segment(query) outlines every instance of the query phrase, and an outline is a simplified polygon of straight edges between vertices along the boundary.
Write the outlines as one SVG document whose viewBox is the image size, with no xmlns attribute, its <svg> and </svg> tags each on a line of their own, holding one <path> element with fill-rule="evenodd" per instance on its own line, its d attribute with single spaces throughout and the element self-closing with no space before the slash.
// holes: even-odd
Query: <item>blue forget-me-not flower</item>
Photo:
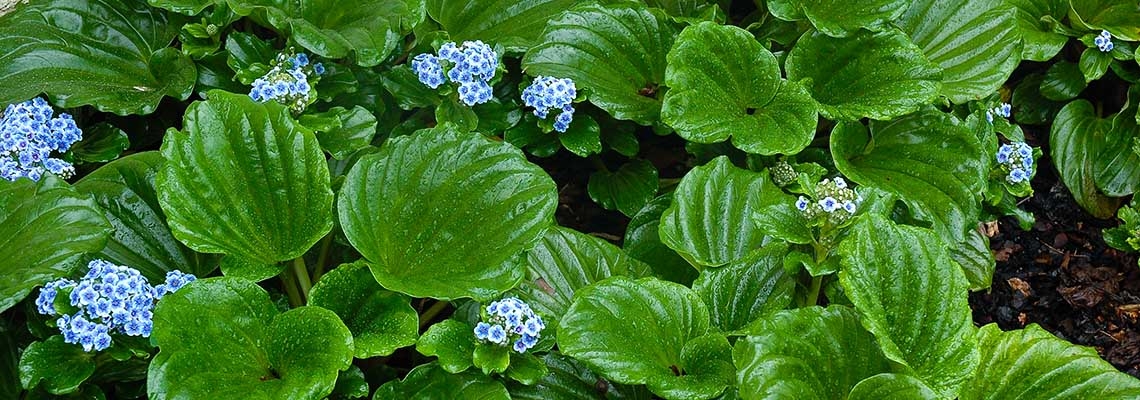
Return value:
<svg viewBox="0 0 1140 400">
<path fill-rule="evenodd" d="M 523 90 L 521 96 L 526 106 L 535 108 L 534 115 L 545 120 L 550 110 L 561 110 L 554 123 L 554 129 L 559 132 L 566 132 L 573 117 L 574 110 L 572 103 L 577 95 L 577 90 L 574 82 L 570 79 L 539 76 L 533 80 L 532 84 Z"/>
<path fill-rule="evenodd" d="M 536 345 L 545 326 L 542 320 L 527 304 L 516 298 L 505 298 L 487 305 L 483 321 L 478 323 L 474 330 L 474 334 L 477 339 L 484 342 L 504 346 L 511 346 L 513 350 L 520 353 L 524 352 Z"/>
<path fill-rule="evenodd" d="M 195 276 L 177 271 L 168 271 L 165 283 L 152 287 L 138 270 L 124 266 L 119 266 L 97 258 L 89 263 L 89 271 L 78 282 L 64 278 L 47 283 L 40 291 L 35 303 L 39 314 L 60 317 L 55 321 L 66 343 L 81 345 L 85 351 L 100 351 L 112 346 L 112 334 L 142 337 L 149 337 L 153 326 L 153 307 L 158 300 L 195 280 Z M 67 296 L 66 311 L 58 308 L 63 305 L 57 298 L 61 295 Z"/>
<path fill-rule="evenodd" d="M 1003 103 L 987 111 L 986 117 L 988 122 L 992 123 L 995 115 L 1007 118 L 1011 117 L 1012 106 L 1008 103 Z"/>
<path fill-rule="evenodd" d="M 72 164 L 62 159 L 51 157 L 52 151 L 62 153 L 67 152 L 73 144 L 82 139 L 82 132 L 69 114 L 61 113 L 53 118 L 54 110 L 43 98 L 37 98 L 21 103 L 8 105 L 0 117 L 0 177 L 11 182 L 24 177 L 37 181 L 47 172 L 66 178 L 71 177 L 75 172 Z"/>
<path fill-rule="evenodd" d="M 273 68 L 264 75 L 253 82 L 249 97 L 258 102 L 274 101 L 287 106 L 295 113 L 301 113 L 314 97 L 313 85 L 325 71 L 325 67 L 321 63 L 312 64 L 308 57 L 305 53 L 294 54 L 290 50 L 279 54 L 273 62 Z"/>
<path fill-rule="evenodd" d="M 494 77 L 499 64 L 498 55 L 490 46 L 480 41 L 464 41 L 461 46 L 451 42 L 444 44 L 436 55 L 428 54 L 419 54 L 412 59 L 411 66 L 419 81 L 432 89 L 436 89 L 447 81 L 455 84 L 460 101 L 469 106 L 489 102 L 494 95 L 490 82 Z"/>
<path fill-rule="evenodd" d="M 1107 31 L 1102 30 L 1102 32 L 1094 39 L 1094 43 L 1098 48 L 1102 52 L 1109 52 L 1113 50 L 1114 46 L 1112 39 L 1112 35 Z"/>
<path fill-rule="evenodd" d="M 837 225 L 849 220 L 858 210 L 858 205 L 863 199 L 852 189 L 842 177 L 837 177 L 833 179 L 825 179 L 818 184 L 814 196 L 818 199 L 814 201 L 804 196 L 800 196 L 795 203 L 795 206 L 809 221 L 822 216 L 827 221 Z"/>
<path fill-rule="evenodd" d="M 1024 142 L 1014 142 L 1009 144 L 1005 144 L 1000 147 L 996 157 L 999 167 L 1006 175 L 1006 181 L 1012 184 L 1017 184 L 1028 181 L 1033 174 L 1034 170 L 1034 161 L 1032 148 Z"/>
</svg>

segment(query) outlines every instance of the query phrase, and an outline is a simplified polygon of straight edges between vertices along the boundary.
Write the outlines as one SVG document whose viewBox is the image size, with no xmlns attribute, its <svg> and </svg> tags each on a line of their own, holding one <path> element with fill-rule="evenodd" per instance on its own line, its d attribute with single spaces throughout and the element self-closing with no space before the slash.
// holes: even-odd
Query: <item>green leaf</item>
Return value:
<svg viewBox="0 0 1140 400">
<path fill-rule="evenodd" d="M 148 370 L 147 394 L 152 399 L 185 398 L 320 399 L 332 393 L 339 371 L 350 367 L 353 353 L 352 334 L 332 311 L 308 305 L 280 313 L 266 292 L 251 281 L 218 277 L 198 280 L 163 298 L 154 311 L 154 329 L 150 339 L 161 349 Z"/>
<path fill-rule="evenodd" d="M 87 163 L 103 163 L 112 161 L 118 158 L 121 153 L 129 147 L 130 142 L 126 133 L 110 124 L 100 123 L 86 129 L 82 140 L 74 144 L 69 150 L 76 160 Z"/>
<path fill-rule="evenodd" d="M 105 165 L 86 176 L 74 185 L 77 192 L 92 195 L 114 230 L 106 246 L 100 253 L 100 257 L 119 265 L 126 265 L 138 270 L 152 282 L 162 282 L 169 271 L 178 270 L 201 277 L 206 276 L 218 266 L 218 257 L 214 255 L 197 253 L 176 240 L 166 222 L 167 218 L 161 209 L 155 187 L 155 178 L 164 160 L 160 153 L 154 151 L 133 154 Z"/>
<path fill-rule="evenodd" d="M 709 399 L 719 397 L 726 389 L 735 386 L 736 369 L 732 362 L 732 347 L 726 337 L 719 333 L 710 333 L 687 342 L 681 351 L 681 361 L 680 376 L 672 377 L 655 376 L 650 378 L 647 385 L 650 391 L 666 399 Z"/>
<path fill-rule="evenodd" d="M 416 341 L 416 350 L 423 355 L 437 357 L 439 366 L 451 374 L 462 372 L 473 365 L 473 353 L 477 344 L 474 336 L 473 327 L 460 321 L 449 319 L 434 324 Z"/>
<path fill-rule="evenodd" d="M 1036 73 L 1027 76 L 1020 82 L 1014 90 L 1012 98 L 1013 116 L 1018 124 L 1032 124 L 1039 125 L 1052 123 L 1058 112 L 1066 104 L 1045 98 L 1040 91 L 1041 84 L 1044 80 L 1044 74 Z"/>
<path fill-rule="evenodd" d="M 26 297 L 34 288 L 54 279 L 67 275 L 86 253 L 102 250 L 112 229 L 99 206 L 90 196 L 81 195 L 65 182 L 46 173 L 38 183 L 24 178 L 14 182 L 0 181 L 0 260 L 7 260 L 0 264 L 0 312 L 5 311 Z"/>
<path fill-rule="evenodd" d="M 227 64 L 235 73 L 235 79 L 244 84 L 249 85 L 269 71 L 268 64 L 275 59 L 278 52 L 273 46 L 271 42 L 263 40 L 254 35 L 241 32 L 233 32 L 227 35 L 225 46 L 227 57 Z"/>
<path fill-rule="evenodd" d="M 649 203 L 632 217 L 627 227 L 623 243 L 623 248 L 630 256 L 647 264 L 652 270 L 654 274 L 666 280 L 688 285 L 697 277 L 697 270 L 676 252 L 661 242 L 659 235 L 659 228 L 662 215 L 672 203 L 674 195 L 670 194 L 660 196 Z"/>
<path fill-rule="evenodd" d="M 0 18 L 0 104 L 16 103 L 45 92 L 55 105 L 66 108 L 90 105 L 101 111 L 123 115 L 152 113 L 165 95 L 183 101 L 191 94 L 196 78 L 193 61 L 176 49 L 167 47 L 178 33 L 180 24 L 168 18 L 166 13 L 139 2 L 120 0 L 91 1 L 83 0 L 52 0 L 21 6 Z"/>
<path fill-rule="evenodd" d="M 604 240 L 566 228 L 556 227 L 547 231 L 542 240 L 527 252 L 525 263 L 528 272 L 526 280 L 517 288 L 522 299 L 543 316 L 547 316 L 554 320 L 561 318 L 570 305 L 574 295 L 579 289 L 609 277 L 618 275 L 638 278 L 649 274 L 648 266 L 630 257 L 617 247 Z"/>
<path fill-rule="evenodd" d="M 778 153 L 795 154 L 807 146 L 813 139 L 818 118 L 814 101 L 801 84 L 782 80 L 777 59 L 745 30 L 735 27 L 705 22 L 684 28 L 668 55 L 665 83 L 670 89 L 665 96 L 661 118 L 687 140 L 702 143 L 713 143 L 727 140 L 731 135 L 733 145 L 746 152 L 769 155 Z"/>
<path fill-rule="evenodd" d="M 634 121 L 642 125 L 651 125 L 658 120 L 661 109 L 658 86 L 665 83 L 666 58 L 677 30 L 665 17 L 646 8 L 642 5 L 621 4 L 609 6 L 590 5 L 576 8 L 559 15 L 547 24 L 540 44 L 530 49 L 523 59 L 523 69 L 530 75 L 552 76 L 574 80 L 578 88 L 583 89 L 591 102 L 618 119 Z"/>
<path fill-rule="evenodd" d="M 573 0 L 427 0 L 427 13 L 445 29 L 453 41 L 481 40 L 493 44 L 503 45 L 509 51 L 523 51 L 537 44 L 543 28 L 547 26 L 549 21 L 573 6 L 584 2 Z"/>
<path fill-rule="evenodd" d="M 1086 83 L 1099 79 L 1108 71 L 1109 67 L 1113 60 L 1110 54 L 1102 52 L 1096 48 L 1086 48 L 1079 60 L 1078 66 L 1084 77 Z"/>
<path fill-rule="evenodd" d="M 419 400 L 429 400 L 440 399 L 465 400 L 510 399 L 509 394 L 503 384 L 481 373 L 472 371 L 463 373 L 450 373 L 442 369 L 438 364 L 432 363 L 417 366 L 401 381 L 390 381 L 379 388 L 372 398 L 376 400 L 398 399 Z"/>
<path fill-rule="evenodd" d="M 20 381 L 24 389 L 31 390 L 42 383 L 42 387 L 50 393 L 60 395 L 75 392 L 96 370 L 95 353 L 86 353 L 80 345 L 65 343 L 62 335 L 55 335 L 47 339 L 30 344 L 20 357 L 19 366 Z"/>
<path fill-rule="evenodd" d="M 242 16 L 263 15 L 269 26 L 286 35 L 302 47 L 318 55 L 328 58 L 345 58 L 352 55 L 357 65 L 364 67 L 376 66 L 388 58 L 401 43 L 402 37 L 424 18 L 423 0 L 367 0 L 355 3 L 350 7 L 333 0 L 321 0 L 298 2 L 290 2 L 278 0 L 226 0 L 235 13 Z"/>
<path fill-rule="evenodd" d="M 192 16 L 198 14 L 214 3 L 214 0 L 147 0 L 147 3 L 152 6 Z"/>
<path fill-rule="evenodd" d="M 920 0 L 910 2 L 910 7 L 898 22 L 898 26 L 919 46 L 929 59 L 943 68 L 941 95 L 958 104 L 988 96 L 998 89 L 1009 77 L 1019 62 L 1022 48 L 1015 9 L 1003 0 L 968 0 L 949 3 L 939 0 Z"/>
<path fill-rule="evenodd" d="M 825 34 L 835 37 L 847 37 L 864 28 L 874 31 L 882 30 L 901 15 L 906 8 L 907 2 L 900 0 L 876 0 L 856 2 L 849 2 L 841 0 L 774 0 L 768 2 L 769 11 L 778 18 L 789 21 L 808 19 L 816 29 Z"/>
<path fill-rule="evenodd" d="M 497 374 L 505 372 L 510 363 L 510 349 L 504 346 L 482 343 L 476 345 L 472 358 L 473 364 L 482 371 L 485 375 Z"/>
<path fill-rule="evenodd" d="M 162 146 L 162 155 L 167 161 L 157 175 L 158 198 L 174 236 L 194 250 L 206 253 L 225 253 L 265 264 L 292 259 L 301 256 L 332 228 L 332 192 L 326 159 L 311 131 L 295 123 L 287 109 L 275 103 L 257 104 L 246 95 L 212 91 L 208 101 L 192 103 L 185 113 L 184 132 L 168 131 Z"/>
<path fill-rule="evenodd" d="M 990 248 L 990 240 L 976 228 L 967 232 L 965 241 L 954 244 L 948 248 L 950 256 L 960 265 L 969 283 L 969 290 L 974 291 L 984 290 L 990 287 L 996 266 L 996 262 Z"/>
<path fill-rule="evenodd" d="M 848 38 L 835 38 L 816 32 L 806 33 L 789 53 L 785 63 L 788 79 L 792 81 L 803 81 L 814 99 L 819 103 L 819 112 L 828 119 L 851 120 L 864 118 L 889 119 L 913 112 L 936 98 L 941 86 L 941 68 L 927 59 L 920 48 L 910 41 L 905 34 L 895 29 L 879 32 L 862 31 Z"/>
<path fill-rule="evenodd" d="M 1082 91 L 1086 88 L 1087 84 L 1081 71 L 1078 65 L 1067 61 L 1058 61 L 1049 68 L 1045 75 L 1043 80 L 1040 85 L 1040 94 L 1047 99 L 1057 101 L 1063 101 L 1073 99 Z"/>
<path fill-rule="evenodd" d="M 332 400 L 353 399 L 363 398 L 367 397 L 370 392 L 369 385 L 363 372 L 359 367 L 353 365 L 348 369 L 339 373 L 336 384 L 332 393 L 329 398 Z"/>
<path fill-rule="evenodd" d="M 470 132 L 475 130 L 478 126 L 479 119 L 477 114 L 469 107 L 459 101 L 455 96 L 444 100 L 435 108 L 435 118 L 438 125 L 451 124 L 461 132 Z"/>
<path fill-rule="evenodd" d="M 558 343 L 563 353 L 579 360 L 613 381 L 631 384 L 648 384 L 654 393 L 671 398 L 680 398 L 677 391 L 688 391 L 694 393 L 693 398 L 712 398 L 727 386 L 716 381 L 717 373 L 702 375 L 696 359 L 686 359 L 683 349 L 687 343 L 702 336 L 709 331 L 709 312 L 697 294 L 682 285 L 650 278 L 635 280 L 619 276 L 607 279 L 580 290 L 559 324 Z"/>
<path fill-rule="evenodd" d="M 1111 128 L 1104 132 L 1104 138 L 1097 138 L 1099 149 L 1094 159 L 1095 175 L 1096 186 L 1104 193 L 1109 196 L 1125 196 L 1133 194 L 1140 189 L 1140 154 L 1136 150 L 1137 139 L 1140 135 L 1140 127 L 1137 123 L 1138 107 L 1140 103 L 1140 85 L 1133 85 L 1128 92 L 1128 103 L 1119 113 L 1112 117 Z"/>
<path fill-rule="evenodd" d="M 397 349 L 415 344 L 419 328 L 419 316 L 406 298 L 398 294 L 383 290 L 375 280 L 363 262 L 342 265 L 323 276 L 312 288 L 309 299 L 309 305 L 322 307 L 337 314 L 352 333 L 356 358 L 365 358 L 390 355 Z"/>
<path fill-rule="evenodd" d="M 548 370 L 543 360 L 530 353 L 523 353 L 511 352 L 510 355 L 509 367 L 506 372 L 507 376 L 514 380 L 527 385 L 533 385 L 537 383 L 548 374 Z"/>
<path fill-rule="evenodd" d="M 774 238 L 796 244 L 811 244 L 815 239 L 810 223 L 799 210 L 795 208 L 794 201 L 790 196 L 777 196 L 778 201 L 761 208 L 752 214 L 751 218 L 757 228 Z"/>
<path fill-rule="evenodd" d="M 786 272 L 783 266 L 784 257 L 788 254 L 788 246 L 781 244 L 774 244 L 765 247 L 744 258 L 720 268 L 705 269 L 693 283 L 692 288 L 703 300 L 710 311 L 712 324 L 724 332 L 735 333 L 755 321 L 785 308 L 791 303 L 796 284 L 794 277 Z"/>
<path fill-rule="evenodd" d="M 620 167 L 617 171 L 597 171 L 590 175 L 588 186 L 588 192 L 592 200 L 606 209 L 619 211 L 628 216 L 633 216 L 656 196 L 659 183 L 657 170 L 652 163 L 644 160 L 634 159 Z"/>
<path fill-rule="evenodd" d="M 343 160 L 359 150 L 370 145 L 373 138 L 377 132 L 377 121 L 374 115 L 366 109 L 358 105 L 350 110 L 343 107 L 334 107 L 325 112 L 302 115 L 299 120 L 300 124 L 313 130 L 321 147 L 335 158 L 339 160 Z"/>
<path fill-rule="evenodd" d="M 279 263 L 266 263 L 242 258 L 238 256 L 230 255 L 225 255 L 221 260 L 218 266 L 224 276 L 234 278 L 239 278 L 257 282 L 263 281 L 280 275 L 283 270 L 289 267 L 285 264 Z"/>
<path fill-rule="evenodd" d="M 950 115 L 932 110 L 927 110 L 892 121 L 871 121 L 869 130 L 859 123 L 850 122 L 840 123 L 834 130 L 830 139 L 837 169 L 851 180 L 863 185 L 871 186 L 899 195 L 919 220 L 932 222 L 934 228 L 942 237 L 954 242 L 965 240 L 966 231 L 973 228 L 980 210 L 981 197 L 985 187 L 988 156 L 981 145 L 977 136 L 968 126 Z"/>
<path fill-rule="evenodd" d="M 588 116 L 581 116 L 574 122 L 569 127 L 566 132 L 559 133 L 558 138 L 564 147 L 571 152 L 581 157 L 587 157 L 592 154 L 596 154 L 602 152 L 601 134 L 599 124 L 592 118 Z"/>
<path fill-rule="evenodd" d="M 1123 38 L 1128 41 L 1140 41 L 1140 10 L 1134 2 L 1126 0 L 1070 0 L 1071 9 L 1069 14 L 1075 26 L 1095 30 L 1107 30 L 1115 37 Z"/>
<path fill-rule="evenodd" d="M 1074 345 L 1054 336 L 1036 324 L 1031 324 L 1024 329 L 1004 332 L 995 324 L 988 324 L 978 332 L 979 347 L 982 351 L 981 364 L 973 378 L 960 394 L 962 400 L 1019 398 L 1027 400 L 1046 399 L 1135 398 L 1140 396 L 1140 381 L 1119 371 L 1101 358 L 1093 348 Z"/>
<path fill-rule="evenodd" d="M 737 341 L 732 355 L 738 370 L 738 380 L 741 398 L 746 400 L 794 398 L 808 400 L 843 399 L 856 384 L 865 378 L 889 370 L 890 365 L 877 346 L 874 336 L 864 330 L 856 313 L 846 306 L 833 305 L 826 308 L 815 306 L 782 311 L 757 323 L 753 329 L 753 335 Z"/>
<path fill-rule="evenodd" d="M 419 81 L 415 73 L 406 65 L 400 65 L 380 74 L 381 82 L 385 89 L 394 96 L 400 109 L 408 110 L 441 104 L 442 100 L 439 93 Z"/>
<path fill-rule="evenodd" d="M 873 400 L 884 399 L 907 400 L 934 400 L 940 398 L 937 394 L 919 379 L 908 375 L 888 373 L 882 373 L 863 380 L 852 389 L 847 398 L 851 400 Z"/>
<path fill-rule="evenodd" d="M 549 372 L 533 385 L 526 385 L 514 382 L 508 382 L 507 386 L 512 400 L 547 400 L 551 399 L 566 400 L 595 400 L 604 399 L 603 394 L 610 389 L 608 384 L 606 390 L 598 390 L 598 382 L 605 382 L 588 368 L 572 359 L 555 353 L 551 353 L 541 356 Z"/>
<path fill-rule="evenodd" d="M 862 324 L 875 335 L 886 357 L 902 365 L 943 397 L 953 397 L 967 381 L 978 362 L 978 352 L 971 312 L 967 299 L 968 282 L 960 268 L 956 268 L 939 237 L 927 229 L 896 225 L 883 217 L 868 213 L 853 225 L 850 235 L 839 246 L 842 267 L 839 278 L 845 293 L 862 316 Z"/>
<path fill-rule="evenodd" d="M 1022 59 L 1033 61 L 1047 61 L 1056 55 L 1068 40 L 1067 36 L 1054 31 L 1050 25 L 1042 21 L 1045 16 L 1057 21 L 1062 21 L 1068 12 L 1068 1 L 1062 0 L 1006 0 L 1005 2 L 1015 8 L 1015 20 L 1023 42 L 1023 47 L 1020 55 Z"/>
<path fill-rule="evenodd" d="M 783 193 L 769 179 L 767 171 L 757 173 L 735 167 L 724 155 L 703 166 L 692 169 L 682 180 L 674 193 L 673 204 L 662 214 L 659 234 L 662 242 L 682 255 L 691 262 L 705 266 L 720 266 L 742 258 L 764 244 L 766 238 L 765 233 L 752 224 L 749 217 L 763 205 L 770 203 L 772 198 Z"/>
<path fill-rule="evenodd" d="M 493 141 L 480 134 L 435 130 L 389 140 L 379 153 L 363 157 L 348 174 L 338 202 L 341 223 L 349 241 L 369 262 L 374 276 L 385 288 L 415 297 L 489 299 L 513 287 L 523 278 L 524 272 L 520 266 L 508 264 L 509 259 L 534 244 L 552 223 L 557 201 L 556 186 L 541 168 L 528 162 L 520 150 L 507 143 Z"/>
<path fill-rule="evenodd" d="M 1111 130 L 1110 121 L 1097 118 L 1092 104 L 1082 99 L 1070 103 L 1060 110 L 1050 131 L 1050 145 L 1051 157 L 1059 173 L 1061 179 L 1079 205 L 1095 217 L 1103 219 L 1111 218 L 1119 202 L 1107 196 L 1097 188 L 1095 179 L 1097 158 L 1100 152 L 1095 150 L 1101 145 L 1106 131 Z"/>
</svg>

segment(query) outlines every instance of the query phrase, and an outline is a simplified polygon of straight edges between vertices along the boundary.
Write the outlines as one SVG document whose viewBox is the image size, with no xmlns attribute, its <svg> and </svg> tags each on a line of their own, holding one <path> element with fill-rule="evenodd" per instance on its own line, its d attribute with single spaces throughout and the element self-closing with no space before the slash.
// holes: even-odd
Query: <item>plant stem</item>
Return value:
<svg viewBox="0 0 1140 400">
<path fill-rule="evenodd" d="M 282 286 L 288 297 L 290 305 L 295 308 L 304 305 L 304 300 L 302 299 L 298 290 L 294 272 L 290 268 L 286 268 L 280 276 L 282 282 Z"/>
<path fill-rule="evenodd" d="M 302 255 L 294 259 L 292 264 L 293 272 L 295 275 L 300 291 L 303 300 L 307 301 L 308 296 L 312 285 L 306 265 Z"/>
<path fill-rule="evenodd" d="M 807 297 L 808 303 L 806 303 L 806 306 L 811 306 L 818 305 L 819 295 L 821 290 L 822 282 L 822 276 L 813 277 L 808 291 Z"/>
<path fill-rule="evenodd" d="M 424 313 L 420 315 L 420 322 L 419 327 L 421 331 L 441 312 L 450 304 L 446 301 L 438 301 L 430 307 Z"/>
<path fill-rule="evenodd" d="M 596 155 L 592 155 L 588 158 L 593 166 L 600 172 L 610 173 L 611 172 L 600 157 Z"/>
<path fill-rule="evenodd" d="M 331 247 L 334 232 L 331 232 L 322 239 L 317 262 L 312 277 L 312 282 L 318 282 L 321 276 L 323 276 Z"/>
</svg>

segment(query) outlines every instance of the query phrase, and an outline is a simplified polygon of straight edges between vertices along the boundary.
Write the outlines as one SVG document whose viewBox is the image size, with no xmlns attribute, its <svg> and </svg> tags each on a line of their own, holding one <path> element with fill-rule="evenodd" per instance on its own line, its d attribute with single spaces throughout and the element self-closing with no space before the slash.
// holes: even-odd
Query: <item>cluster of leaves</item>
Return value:
<svg viewBox="0 0 1140 400">
<path fill-rule="evenodd" d="M 1033 217 L 1017 208 L 1017 198 L 1032 193 L 1028 183 L 1010 184 L 995 157 L 1002 143 L 1026 140 L 1022 126 L 1047 125 L 1049 159 L 1080 205 L 1096 217 L 1109 218 L 1140 183 L 1140 52 L 1140 13 L 1133 2 L 1114 0 L 725 1 L 667 0 L 365 0 L 360 2 L 233 0 L 53 0 L 16 5 L 0 22 L 0 105 L 41 96 L 72 114 L 86 135 L 64 158 L 78 165 L 75 183 L 52 176 L 0 185 L 0 397 L 324 399 L 328 398 L 757 399 L 766 398 L 1128 398 L 1140 396 L 1140 381 L 1117 371 L 1092 350 L 1060 340 L 1035 325 L 1013 331 L 973 326 L 967 292 L 989 288 L 995 262 L 978 224 L 1008 214 L 1030 225 Z M 133 267 L 154 283 L 174 269 L 201 277 L 157 303 L 151 340 L 117 342 L 105 352 L 90 353 L 62 341 L 31 303 L 36 286 L 78 273 L 75 267 L 94 257 Z M 448 42 L 485 41 L 502 57 L 491 101 L 469 107 L 448 91 L 422 85 L 407 62 Z M 632 218 L 620 246 L 555 224 L 559 187 L 534 161 L 565 151 L 595 165 L 587 193 L 599 205 Z M 488 303 L 507 296 L 524 300 L 548 325 L 526 353 L 475 339 Z M 311 53 L 324 72 L 299 104 L 258 103 L 247 94 L 284 51 Z M 524 109 L 522 89 L 536 76 L 572 79 L 580 93 L 573 122 L 563 133 Z M 650 156 L 659 137 L 684 142 L 693 168 L 679 179 L 661 180 Z M 839 219 L 797 211 L 797 197 L 823 202 L 819 181 L 851 203 Z M 1124 227 L 1105 236 L 1115 245 L 1137 247 L 1136 209 L 1121 208 Z M 1011 101 L 1013 122 L 992 112 Z"/>
</svg>

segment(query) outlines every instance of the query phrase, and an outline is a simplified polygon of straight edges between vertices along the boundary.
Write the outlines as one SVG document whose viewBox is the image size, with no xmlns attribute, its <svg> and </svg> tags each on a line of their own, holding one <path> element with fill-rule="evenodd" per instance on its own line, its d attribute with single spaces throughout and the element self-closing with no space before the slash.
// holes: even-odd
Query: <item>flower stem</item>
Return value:
<svg viewBox="0 0 1140 400">
<path fill-rule="evenodd" d="M 808 290 L 806 306 L 811 306 L 818 305 L 820 290 L 821 292 L 822 280 L 823 276 L 817 276 L 812 278 L 810 286 Z"/>
<path fill-rule="evenodd" d="M 298 285 L 303 300 L 307 301 L 312 284 L 310 278 L 303 256 L 299 256 L 293 260 L 292 266 Z"/>
<path fill-rule="evenodd" d="M 330 251 L 334 232 L 331 232 L 322 239 L 316 266 L 312 276 L 312 282 L 318 282 L 321 277 L 324 274 Z"/>
<path fill-rule="evenodd" d="M 425 311 L 420 317 L 420 322 L 419 327 L 421 331 L 441 312 L 449 305 L 449 302 L 440 300 L 442 301 L 438 301 Z"/>
<path fill-rule="evenodd" d="M 292 269 L 286 268 L 280 276 L 282 282 L 282 286 L 288 297 L 290 306 L 294 307 L 299 307 L 305 304 L 304 300 L 302 299 L 297 286 L 295 274 Z"/>
</svg>

